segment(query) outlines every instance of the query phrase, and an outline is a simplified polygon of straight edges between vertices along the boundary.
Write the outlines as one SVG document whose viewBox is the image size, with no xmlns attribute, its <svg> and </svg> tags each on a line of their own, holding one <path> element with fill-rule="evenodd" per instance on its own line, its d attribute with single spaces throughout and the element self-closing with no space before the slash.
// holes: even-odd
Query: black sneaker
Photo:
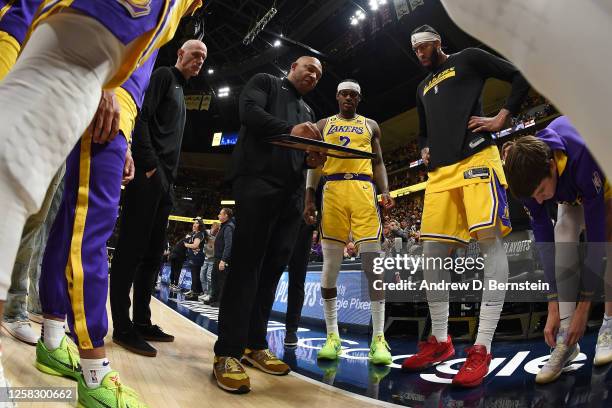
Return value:
<svg viewBox="0 0 612 408">
<path fill-rule="evenodd" d="M 284 341 L 284 345 L 287 347 L 296 347 L 298 343 L 298 339 L 297 335 L 295 331 L 287 331 L 285 337 Z"/>
<path fill-rule="evenodd" d="M 151 357 L 155 357 L 157 353 L 157 350 L 149 344 L 148 344 L 140 333 L 134 329 L 129 330 L 121 333 L 115 330 L 113 333 L 113 342 L 121 346 L 134 353 L 145 356 Z"/>
<path fill-rule="evenodd" d="M 134 327 L 144 339 L 149 341 L 166 342 L 174 342 L 174 336 L 163 332 L 159 326 L 155 325 L 143 326 L 145 325 L 134 324 Z"/>
<path fill-rule="evenodd" d="M 201 296 L 201 293 L 192 291 L 192 292 L 185 294 L 185 300 L 190 301 L 199 301 L 199 296 Z"/>
</svg>

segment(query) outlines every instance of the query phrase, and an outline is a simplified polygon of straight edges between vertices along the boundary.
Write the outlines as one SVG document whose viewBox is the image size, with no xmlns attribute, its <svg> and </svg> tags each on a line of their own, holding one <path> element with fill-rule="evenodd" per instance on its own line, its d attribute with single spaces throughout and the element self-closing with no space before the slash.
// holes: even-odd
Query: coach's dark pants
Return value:
<svg viewBox="0 0 612 408">
<path fill-rule="evenodd" d="M 315 228 L 314 226 L 301 222 L 301 224 L 297 238 L 288 267 L 289 279 L 287 306 L 285 322 L 287 332 L 296 332 L 298 328 L 304 299 L 304 287 L 312 240 L 312 234 Z"/>
<path fill-rule="evenodd" d="M 110 300 L 114 331 L 124 332 L 133 328 L 129 313 L 132 304 L 133 322 L 143 325 L 151 325 L 150 301 L 160 267 L 164 248 L 166 231 L 168 220 L 173 204 L 171 188 L 164 185 L 159 170 L 148 179 L 143 171 L 136 168 L 135 179 L 126 186 L 122 210 L 119 237 L 110 272 Z M 133 305 L 130 301 L 130 290 L 133 284 Z"/>
<path fill-rule="evenodd" d="M 221 301 L 219 315 L 219 336 L 214 349 L 216 356 L 229 356 L 240 358 L 246 348 L 255 349 L 268 349 L 266 337 L 267 325 L 279 279 L 288 262 L 293 249 L 302 216 L 303 200 L 301 193 L 302 187 L 289 191 L 272 185 L 261 179 L 246 177 L 236 179 L 233 186 L 236 203 L 236 226 L 233 237 L 231 262 Z"/>
</svg>

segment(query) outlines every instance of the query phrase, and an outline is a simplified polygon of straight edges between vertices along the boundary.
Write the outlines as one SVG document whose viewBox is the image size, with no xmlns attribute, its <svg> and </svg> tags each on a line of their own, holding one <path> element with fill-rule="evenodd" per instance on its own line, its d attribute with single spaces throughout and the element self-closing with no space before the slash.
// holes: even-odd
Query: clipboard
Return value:
<svg viewBox="0 0 612 408">
<path fill-rule="evenodd" d="M 315 151 L 324 153 L 328 156 L 343 159 L 372 159 L 376 158 L 376 154 L 360 150 L 325 142 L 324 141 L 305 138 L 288 134 L 274 136 L 265 138 L 265 141 L 272 144 L 288 148 L 302 150 Z"/>
</svg>

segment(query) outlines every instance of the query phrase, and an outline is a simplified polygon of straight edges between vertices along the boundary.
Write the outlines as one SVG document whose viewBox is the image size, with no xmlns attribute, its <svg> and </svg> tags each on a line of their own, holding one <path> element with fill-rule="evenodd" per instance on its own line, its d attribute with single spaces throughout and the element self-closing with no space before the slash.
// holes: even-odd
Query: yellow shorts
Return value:
<svg viewBox="0 0 612 408">
<path fill-rule="evenodd" d="M 11 69 L 15 63 L 19 54 L 21 48 L 19 43 L 16 39 L 6 32 L 0 31 L 0 81 L 4 78 Z"/>
<path fill-rule="evenodd" d="M 426 188 L 420 236 L 421 240 L 432 240 L 467 244 L 471 238 L 476 238 L 476 232 L 493 227 L 499 219 L 503 237 L 511 232 L 511 228 L 506 191 L 507 184 L 498 150 L 495 146 L 491 146 L 453 165 L 441 167 L 429 173 L 428 183 Z"/>
<path fill-rule="evenodd" d="M 338 180 L 336 181 L 327 181 L 323 188 L 322 202 L 321 239 L 335 241 L 347 244 L 350 233 L 356 245 L 366 242 L 380 242 L 382 230 L 375 188 L 371 182 L 358 180 Z"/>
<path fill-rule="evenodd" d="M 125 89 L 118 87 L 120 88 L 115 88 L 115 94 L 120 105 L 120 130 L 126 138 L 127 142 L 131 142 L 132 134 L 135 126 L 135 122 L 138 112 L 136 105 L 130 94 Z"/>
</svg>

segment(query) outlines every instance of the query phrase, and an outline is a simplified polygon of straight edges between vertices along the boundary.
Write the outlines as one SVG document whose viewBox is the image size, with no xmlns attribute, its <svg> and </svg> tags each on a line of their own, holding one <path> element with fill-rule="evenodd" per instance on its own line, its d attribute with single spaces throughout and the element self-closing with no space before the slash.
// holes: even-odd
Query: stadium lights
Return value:
<svg viewBox="0 0 612 408">
<path fill-rule="evenodd" d="M 281 41 L 277 39 L 274 43 L 273 46 L 278 48 L 279 47 L 281 46 Z"/>
<path fill-rule="evenodd" d="M 209 73 L 207 74 L 213 74 L 214 73 L 214 69 L 210 68 L 209 68 L 207 72 Z"/>
<path fill-rule="evenodd" d="M 228 87 L 221 87 L 223 88 L 219 88 L 217 96 L 221 98 L 229 96 L 230 88 Z"/>
</svg>

